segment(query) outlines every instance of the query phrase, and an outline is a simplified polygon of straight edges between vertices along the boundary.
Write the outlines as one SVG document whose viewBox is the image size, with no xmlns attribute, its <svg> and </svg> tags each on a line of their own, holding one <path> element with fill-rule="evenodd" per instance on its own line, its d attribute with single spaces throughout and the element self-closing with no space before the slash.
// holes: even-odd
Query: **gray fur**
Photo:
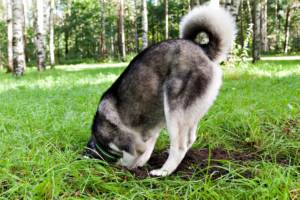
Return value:
<svg viewBox="0 0 300 200">
<path fill-rule="evenodd" d="M 115 151 L 124 152 L 123 160 L 127 167 L 136 167 L 144 164 L 150 156 L 158 134 L 159 130 L 167 126 L 171 139 L 171 146 L 170 157 L 175 156 L 177 151 L 181 152 L 175 164 L 170 168 L 170 163 L 173 163 L 175 159 L 169 158 L 162 169 L 167 171 L 165 174 L 160 171 L 153 172 L 154 175 L 166 175 L 172 172 L 177 166 L 184 156 L 187 149 L 191 147 L 196 138 L 195 134 L 198 121 L 206 112 L 214 100 L 221 84 L 221 77 L 218 67 L 213 60 L 214 53 L 219 54 L 222 47 L 211 45 L 209 51 L 193 41 L 195 33 L 195 27 L 184 30 L 184 36 L 194 35 L 185 39 L 168 40 L 152 46 L 148 48 L 135 57 L 129 65 L 113 85 L 103 94 L 98 109 L 94 118 L 92 129 L 92 140 L 112 152 L 112 145 Z M 203 30 L 207 30 L 201 28 L 206 27 L 209 34 L 210 41 L 217 41 L 221 38 L 216 29 L 212 30 L 209 29 L 213 23 L 204 22 L 206 23 L 198 24 L 198 31 Z M 206 24 L 211 24 L 207 28 Z M 217 43 L 214 45 L 221 45 Z"/>
</svg>

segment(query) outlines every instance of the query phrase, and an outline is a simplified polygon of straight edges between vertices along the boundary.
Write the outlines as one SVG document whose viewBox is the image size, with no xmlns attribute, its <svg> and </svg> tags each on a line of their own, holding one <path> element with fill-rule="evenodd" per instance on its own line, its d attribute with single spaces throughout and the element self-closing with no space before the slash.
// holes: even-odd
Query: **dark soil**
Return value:
<svg viewBox="0 0 300 200">
<path fill-rule="evenodd" d="M 215 179 L 228 174 L 228 172 L 223 166 L 224 161 L 230 161 L 238 163 L 243 163 L 247 161 L 259 159 L 255 154 L 247 153 L 229 152 L 219 148 L 211 151 L 210 153 L 208 149 L 195 149 L 189 150 L 184 159 L 181 163 L 177 169 L 173 174 L 178 175 L 183 178 L 187 178 L 195 176 L 203 176 L 208 175 Z M 162 166 L 166 160 L 168 156 L 168 152 L 164 151 L 160 153 L 154 153 L 148 162 L 147 166 L 131 170 L 132 173 L 138 178 L 145 178 L 150 176 L 149 173 L 152 169 L 156 169 Z M 251 172 L 247 171 L 242 173 L 242 175 L 249 178 L 253 176 Z"/>
</svg>

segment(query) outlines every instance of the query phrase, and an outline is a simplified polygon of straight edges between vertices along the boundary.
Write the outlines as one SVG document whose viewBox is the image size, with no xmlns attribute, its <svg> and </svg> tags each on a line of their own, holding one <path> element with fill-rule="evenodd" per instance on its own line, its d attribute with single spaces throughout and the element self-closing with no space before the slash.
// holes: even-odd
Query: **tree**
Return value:
<svg viewBox="0 0 300 200">
<path fill-rule="evenodd" d="M 267 29 L 267 9 L 268 3 L 267 5 L 267 0 L 261 0 L 261 8 L 262 6 L 261 13 L 261 24 L 260 22 L 261 28 L 261 45 L 262 51 L 266 52 L 268 50 L 268 46 Z"/>
<path fill-rule="evenodd" d="M 286 11 L 285 27 L 284 42 L 284 53 L 286 54 L 288 53 L 288 49 L 289 37 L 290 29 L 291 13 L 291 7 L 292 6 L 288 5 Z"/>
<path fill-rule="evenodd" d="M 164 4 L 165 18 L 165 39 L 168 39 L 169 35 L 169 31 L 168 26 L 169 26 L 168 19 L 168 0 L 164 0 Z"/>
<path fill-rule="evenodd" d="M 220 4 L 224 6 L 228 11 L 229 9 L 229 11 L 236 20 L 237 17 L 239 8 L 241 0 L 219 0 L 221 1 L 217 0 L 213 0 L 213 1 L 220 2 Z"/>
<path fill-rule="evenodd" d="M 294 0 L 294 1 L 289 2 L 286 9 L 285 20 L 285 26 L 284 43 L 284 53 L 286 54 L 288 53 L 289 41 L 290 32 L 291 20 L 293 10 L 300 7 L 300 3 L 298 3 Z"/>
<path fill-rule="evenodd" d="M 280 3 L 279 0 L 276 0 L 275 3 L 275 23 L 274 28 L 275 26 L 276 42 L 276 49 L 278 49 L 280 45 L 279 46 L 280 42 L 280 17 L 279 13 L 280 9 L 279 4 Z"/>
<path fill-rule="evenodd" d="M 65 48 L 65 58 L 68 55 L 69 51 L 69 33 L 70 29 L 69 24 L 65 24 L 64 31 Z M 71 12 L 72 0 L 67 0 L 66 12 L 65 21 L 67 21 L 71 16 Z"/>
<path fill-rule="evenodd" d="M 7 47 L 8 63 L 7 72 L 13 72 L 13 42 L 12 44 L 13 38 L 13 32 L 12 15 L 12 4 L 11 0 L 6 0 L 7 16 L 7 43 L 8 41 Z"/>
<path fill-rule="evenodd" d="M 54 68 L 55 62 L 55 53 L 54 36 L 54 14 L 55 4 L 55 0 L 50 0 L 50 6 L 49 23 L 49 48 L 50 58 L 50 62 L 51 68 Z"/>
<path fill-rule="evenodd" d="M 24 14 L 23 1 L 17 0 L 12 0 L 12 9 L 13 29 L 13 65 L 14 73 L 16 76 L 20 76 L 24 74 L 24 72 L 26 65 L 25 61 L 24 44 Z"/>
<path fill-rule="evenodd" d="M 27 63 L 28 59 L 28 55 L 27 57 L 28 52 L 27 52 L 26 48 L 28 41 L 28 35 L 27 30 L 29 25 L 28 18 L 28 1 L 26 0 L 21 0 L 23 1 L 24 17 L 23 23 L 24 35 L 24 44 L 25 60 Z"/>
<path fill-rule="evenodd" d="M 99 0 L 100 10 L 100 15 L 101 29 L 99 39 L 99 49 L 100 57 L 105 57 L 106 51 L 106 44 L 105 35 L 106 31 L 105 22 L 105 0 Z"/>
<path fill-rule="evenodd" d="M 258 60 L 260 60 L 261 42 L 260 29 L 260 15 L 261 5 L 260 1 L 253 1 L 252 3 L 253 29 L 253 42 L 252 53 L 253 63 L 254 63 Z"/>
<path fill-rule="evenodd" d="M 138 22 L 137 24 L 138 20 L 138 14 L 139 16 L 138 9 L 137 0 L 134 0 L 134 4 L 135 16 L 135 21 L 134 25 L 135 29 L 135 46 L 136 52 L 139 52 L 139 41 L 138 26 Z"/>
<path fill-rule="evenodd" d="M 39 71 L 45 70 L 45 53 L 44 34 L 44 9 L 43 5 L 44 1 L 42 0 L 35 0 L 36 6 L 36 20 L 35 18 L 36 24 L 36 36 L 35 41 L 36 49 L 37 63 L 37 67 L 38 71 Z"/>
<path fill-rule="evenodd" d="M 119 49 L 121 56 L 121 60 L 124 61 L 125 61 L 126 57 L 125 40 L 124 22 L 124 0 L 119 0 L 119 27 L 118 25 L 119 31 Z"/>
<path fill-rule="evenodd" d="M 147 48 L 148 44 L 148 17 L 147 2 L 146 0 L 142 0 L 142 49 L 143 49 Z"/>
</svg>

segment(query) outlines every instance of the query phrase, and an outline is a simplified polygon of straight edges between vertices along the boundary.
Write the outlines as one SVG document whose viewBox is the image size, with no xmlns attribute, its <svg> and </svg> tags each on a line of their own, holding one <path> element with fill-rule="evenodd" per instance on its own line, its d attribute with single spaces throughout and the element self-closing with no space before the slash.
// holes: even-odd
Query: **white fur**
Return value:
<svg viewBox="0 0 300 200">
<path fill-rule="evenodd" d="M 134 165 L 133 164 L 133 168 L 137 167 L 141 167 L 145 165 L 147 163 L 151 156 L 155 146 L 157 139 L 159 135 L 160 131 L 162 128 L 163 127 L 159 126 L 158 127 L 151 131 L 150 133 L 151 137 L 145 142 L 145 149 L 146 149 L 144 153 L 138 157 Z"/>
<path fill-rule="evenodd" d="M 192 27 L 204 26 L 206 27 L 218 36 L 221 40 L 219 48 L 220 50 L 217 57 L 214 61 L 218 63 L 223 59 L 225 59 L 227 54 L 232 46 L 233 42 L 235 38 L 236 31 L 234 18 L 230 14 L 230 13 L 223 8 L 216 4 L 211 3 L 211 4 L 196 7 L 186 15 L 182 18 L 180 25 L 180 37 L 185 39 L 185 34 L 189 32 Z"/>
<path fill-rule="evenodd" d="M 170 111 L 168 104 L 166 93 L 164 96 L 164 103 L 165 115 L 167 124 L 168 132 L 170 136 L 170 147 L 169 156 L 167 160 L 161 168 L 156 170 L 152 170 L 149 174 L 156 176 L 166 176 L 172 173 L 178 166 L 184 157 L 189 148 L 191 147 L 194 142 L 196 138 L 196 132 L 198 121 L 201 119 L 211 106 L 215 100 L 218 94 L 222 81 L 222 72 L 218 65 L 213 65 L 213 76 L 211 81 L 205 93 L 191 106 L 186 110 L 182 109 L 174 111 Z"/>
</svg>

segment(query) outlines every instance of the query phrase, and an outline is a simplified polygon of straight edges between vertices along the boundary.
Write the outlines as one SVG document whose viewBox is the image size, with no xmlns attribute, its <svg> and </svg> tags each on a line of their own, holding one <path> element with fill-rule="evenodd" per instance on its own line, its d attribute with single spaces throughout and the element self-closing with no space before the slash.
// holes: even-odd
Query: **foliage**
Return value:
<svg viewBox="0 0 300 200">
<path fill-rule="evenodd" d="M 3 65 L 1 66 L 6 66 L 7 64 L 7 47 L 6 49 L 7 45 L 7 33 L 6 31 L 7 27 L 5 22 L 1 21 L 0 22 L 0 42 L 1 40 L 0 45 L 0 66 Z"/>
<path fill-rule="evenodd" d="M 117 0 L 105 1 L 103 10 L 99 0 L 61 0 L 56 1 L 55 30 L 55 51 L 56 60 L 60 63 L 76 61 L 80 59 L 86 59 L 105 62 L 120 59 L 118 43 L 118 12 L 119 6 Z M 286 20 L 286 11 L 288 6 L 293 4 L 296 1 L 280 0 L 276 8 L 276 1 L 268 1 L 268 51 L 264 54 L 277 54 L 283 52 L 284 35 L 285 33 L 284 28 Z M 141 50 L 142 22 L 141 17 L 141 1 L 135 0 L 127 0 L 125 6 L 125 41 L 127 54 L 133 55 L 137 53 Z M 252 43 L 252 30 L 251 5 L 249 0 L 244 0 L 239 9 L 239 13 L 237 17 L 237 31 L 236 48 L 233 53 L 238 58 L 242 60 L 251 55 Z M 148 36 L 150 45 L 157 43 L 164 40 L 165 20 L 164 1 L 158 1 L 158 5 L 151 0 L 147 0 L 149 29 Z M 183 15 L 198 2 L 202 4 L 207 1 L 183 0 L 169 0 L 169 39 L 178 38 L 179 34 L 179 23 Z M 290 32 L 289 53 L 300 51 L 300 26 L 300 13 L 299 9 L 293 9 L 290 27 Z M 34 8 L 28 9 L 29 25 L 26 29 L 27 34 L 26 55 L 29 66 L 34 65 L 36 57 L 34 42 L 35 31 L 34 30 Z M 7 42 L 5 35 L 5 15 L 0 15 L 0 44 L 2 55 L 1 63 L 5 63 Z M 104 33 L 106 52 L 100 52 L 100 34 Z M 103 14 L 105 23 L 103 28 L 101 22 Z M 1 10 L 6 6 L 0 2 Z"/>
</svg>

